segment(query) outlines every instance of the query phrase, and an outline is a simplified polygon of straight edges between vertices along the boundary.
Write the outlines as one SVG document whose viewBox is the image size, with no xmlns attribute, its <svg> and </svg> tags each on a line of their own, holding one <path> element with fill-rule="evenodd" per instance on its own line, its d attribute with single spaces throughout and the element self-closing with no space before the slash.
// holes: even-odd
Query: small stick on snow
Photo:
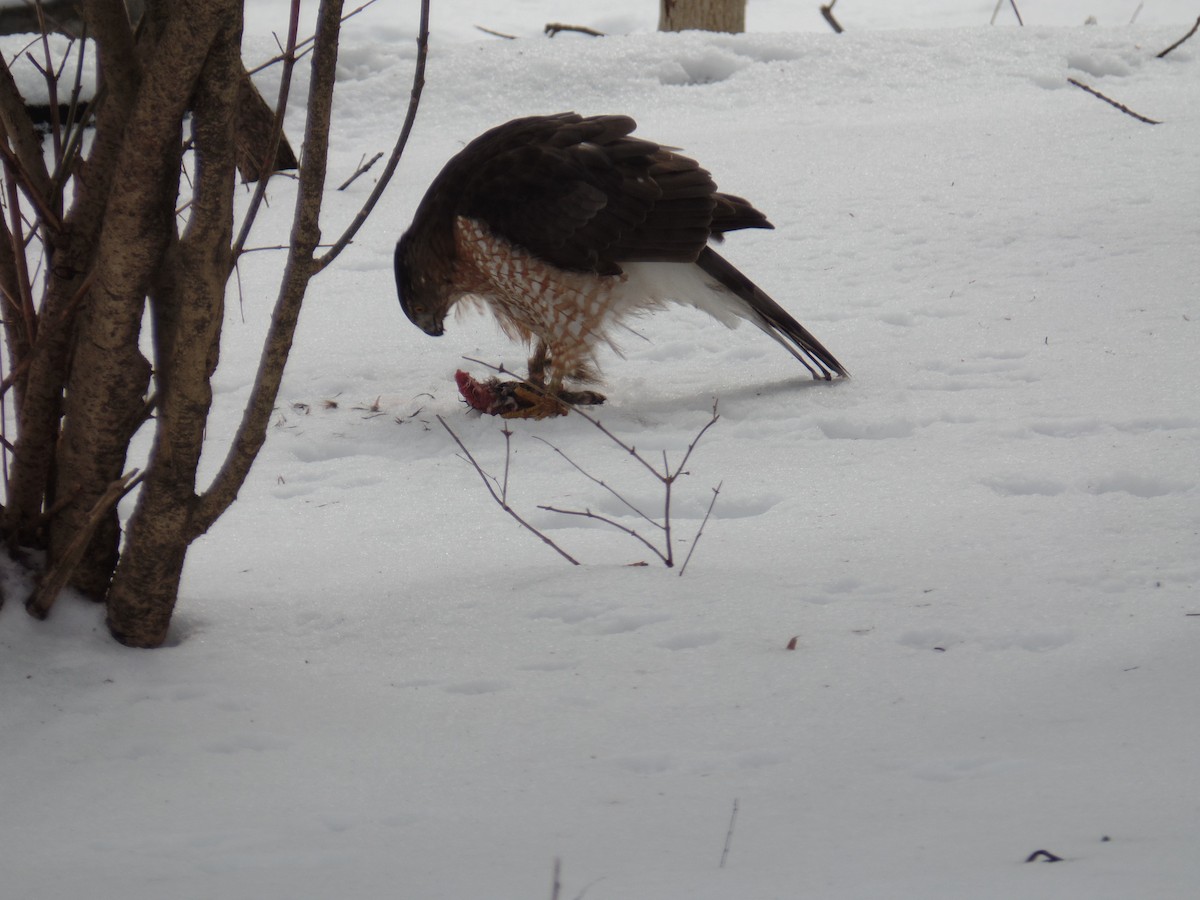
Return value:
<svg viewBox="0 0 1200 900">
<path fill-rule="evenodd" d="M 713 489 L 713 496 L 703 519 L 692 542 L 688 552 L 678 574 L 681 578 L 685 571 L 706 524 L 710 516 L 720 491 L 723 481 Z"/>
<path fill-rule="evenodd" d="M 1110 98 L 1089 86 L 1082 83 L 1073 78 L 1068 78 L 1067 81 L 1071 84 L 1087 92 L 1111 105 L 1130 116 L 1145 123 L 1153 125 L 1162 124 L 1161 121 L 1151 119 L 1135 112 L 1126 106 Z"/>
<path fill-rule="evenodd" d="M 724 846 L 720 860 L 719 867 L 724 869 L 730 848 L 736 819 L 738 810 L 738 800 L 736 797 L 733 802 L 731 815 Z"/>
<path fill-rule="evenodd" d="M 1173 44 L 1157 54 L 1156 58 L 1163 58 L 1194 35 L 1200 27 L 1200 17 L 1198 17 L 1189 32 Z"/>
<path fill-rule="evenodd" d="M 517 36 L 504 33 L 487 28 L 476 24 L 473 27 L 482 32 L 493 36 L 508 40 L 515 40 Z"/>
<path fill-rule="evenodd" d="M 604 33 L 585 26 L 580 26 L 558 23 L 547 23 L 544 27 L 544 33 L 551 38 L 555 37 L 559 32 L 566 31 L 575 32 L 591 36 L 598 37 L 606 36 Z"/>
<path fill-rule="evenodd" d="M 833 8 L 837 0 L 831 0 L 830 3 L 820 6 L 820 13 L 834 31 L 837 34 L 843 33 L 844 29 L 836 19 L 833 14 Z"/>
</svg>

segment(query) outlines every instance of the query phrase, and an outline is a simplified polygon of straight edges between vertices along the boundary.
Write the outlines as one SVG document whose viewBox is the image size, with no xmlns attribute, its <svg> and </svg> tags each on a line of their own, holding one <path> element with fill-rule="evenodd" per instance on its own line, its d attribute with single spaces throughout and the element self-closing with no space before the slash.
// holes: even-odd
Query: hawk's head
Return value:
<svg viewBox="0 0 1200 900">
<path fill-rule="evenodd" d="M 409 319 L 426 333 L 432 336 L 441 336 L 444 331 L 444 320 L 451 304 L 445 288 L 446 280 L 438 277 L 433 268 L 418 258 L 410 232 L 402 236 L 396 247 L 394 262 L 398 297 L 402 309 Z"/>
</svg>

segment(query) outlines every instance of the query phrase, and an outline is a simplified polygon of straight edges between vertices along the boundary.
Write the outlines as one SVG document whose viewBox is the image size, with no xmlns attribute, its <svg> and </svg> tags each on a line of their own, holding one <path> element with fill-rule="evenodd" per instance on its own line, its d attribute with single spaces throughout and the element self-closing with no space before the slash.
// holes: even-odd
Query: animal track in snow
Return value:
<svg viewBox="0 0 1200 900">
<path fill-rule="evenodd" d="M 721 633 L 713 631 L 683 633 L 659 642 L 656 646 L 675 651 L 696 649 L 714 644 L 721 639 Z"/>
<path fill-rule="evenodd" d="M 478 679 L 446 685 L 443 690 L 447 693 L 472 696 L 499 692 L 508 689 L 509 683 L 500 680 Z"/>
<path fill-rule="evenodd" d="M 672 618 L 669 614 L 646 612 L 644 613 L 627 613 L 610 616 L 594 624 L 590 630 L 597 634 L 619 634 L 635 631 L 645 626 L 656 624 L 666 621 Z"/>
<path fill-rule="evenodd" d="M 1011 759 L 979 758 L 959 758 L 955 759 L 933 760 L 914 765 L 911 770 L 913 775 L 922 780 L 943 782 L 986 777 L 1007 773 L 1023 768 L 1028 764 L 1023 761 Z"/>
<path fill-rule="evenodd" d="M 1124 493 L 1143 498 L 1154 498 L 1176 493 L 1185 493 L 1196 487 L 1192 483 L 1168 478 L 1129 472 L 1119 472 L 1089 483 L 1087 491 L 1093 494 Z"/>
<path fill-rule="evenodd" d="M 912 437 L 916 426 L 912 421 L 904 418 L 895 418 L 881 421 L 870 422 L 847 419 L 827 419 L 818 421 L 817 425 L 827 438 L 843 440 L 881 440 Z"/>
<path fill-rule="evenodd" d="M 1067 486 L 1062 482 L 1052 479 L 1019 475 L 1007 477 L 997 477 L 984 479 L 980 482 L 1002 496 L 1056 496 L 1063 493 L 1067 490 Z"/>
</svg>

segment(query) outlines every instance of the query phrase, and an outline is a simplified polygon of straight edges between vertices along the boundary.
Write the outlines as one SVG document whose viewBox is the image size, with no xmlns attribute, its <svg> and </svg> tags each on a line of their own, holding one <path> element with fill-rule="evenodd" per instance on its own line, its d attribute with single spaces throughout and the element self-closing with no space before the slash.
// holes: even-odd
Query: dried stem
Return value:
<svg viewBox="0 0 1200 900">
<path fill-rule="evenodd" d="M 579 33 L 595 37 L 601 37 L 606 36 L 604 32 L 601 32 L 586 26 L 581 26 L 558 23 L 549 23 L 544 26 L 544 33 L 551 38 L 555 37 L 559 33 L 565 31 Z"/>
<path fill-rule="evenodd" d="M 1151 119 L 1135 112 L 1126 106 L 1110 98 L 1089 86 L 1082 83 L 1073 78 L 1068 78 L 1067 81 L 1071 84 L 1100 99 L 1130 116 L 1142 122 L 1153 125 L 1162 124 L 1161 121 Z"/>
<path fill-rule="evenodd" d="M 275 119 L 261 169 L 261 176 L 256 183 L 255 190 L 234 243 L 230 259 L 231 268 L 236 265 L 265 196 L 267 187 L 282 137 L 284 115 L 286 110 L 296 62 L 300 4 L 294 1 L 291 6 L 287 44 L 283 59 L 284 63 L 275 112 Z"/>
<path fill-rule="evenodd" d="M 679 572 L 679 577 L 683 575 L 702 534 L 711 514 L 723 483 L 722 480 L 713 491 L 713 497 L 708 507 L 695 536 L 692 541 L 691 545 Z"/>
<path fill-rule="evenodd" d="M 373 190 L 351 222 L 328 251 L 316 260 L 316 271 L 320 272 L 331 263 L 351 241 L 368 217 L 390 182 L 405 148 L 413 127 L 425 81 L 424 76 L 428 52 L 430 0 L 421 0 L 420 17 L 417 40 L 417 52 L 410 98 L 404 122 L 393 150 Z"/>
<path fill-rule="evenodd" d="M 839 34 L 843 33 L 844 29 L 834 16 L 833 12 L 833 8 L 837 0 L 832 0 L 828 4 L 820 5 L 820 11 L 822 16 L 830 26 L 834 32 Z"/>
<path fill-rule="evenodd" d="M 1200 16 L 1196 21 L 1188 32 L 1180 39 L 1159 53 L 1155 58 L 1163 58 L 1193 36 L 1200 27 Z"/>
<path fill-rule="evenodd" d="M 532 435 L 533 438 L 547 445 L 579 472 L 594 483 L 606 490 L 627 508 L 650 524 L 657 528 L 662 529 L 662 525 L 652 519 L 639 509 L 605 481 L 594 476 L 585 470 L 560 449 L 540 436 Z"/>
<path fill-rule="evenodd" d="M 733 802 L 731 815 L 724 845 L 719 864 L 719 868 L 724 868 L 730 850 L 738 809 L 739 802 L 736 797 Z"/>
<path fill-rule="evenodd" d="M 507 40 L 515 40 L 517 36 L 501 32 L 476 24 L 473 27 L 486 34 Z"/>
<path fill-rule="evenodd" d="M 498 493 L 492 483 L 493 480 L 479 464 L 462 441 L 439 414 L 436 418 L 462 451 L 465 456 L 466 461 L 472 465 L 480 476 L 489 493 L 499 506 L 522 526 L 533 533 L 554 550 L 573 565 L 579 565 L 578 561 L 571 556 L 551 539 L 524 519 L 507 503 L 506 496 L 507 474 L 507 460 L 506 467 L 505 487 L 502 494 Z M 505 428 L 505 434 L 511 433 Z"/>
<path fill-rule="evenodd" d="M 383 156 L 383 152 L 377 152 L 369 161 L 361 162 L 355 172 L 344 182 L 336 190 L 343 191 L 353 183 L 360 176 L 370 170 L 379 159 Z"/>
<path fill-rule="evenodd" d="M 547 511 L 597 520 L 605 523 L 633 537 L 651 549 L 669 569 L 674 566 L 671 513 L 671 505 L 673 484 L 685 472 L 685 468 L 698 443 L 719 418 L 717 403 L 714 399 L 711 418 L 697 433 L 688 446 L 678 464 L 672 469 L 665 450 L 662 453 L 662 470 L 637 451 L 636 446 L 625 442 L 611 431 L 596 417 L 579 405 L 567 403 L 571 409 L 639 463 L 664 487 L 662 522 L 656 521 L 606 482 L 594 476 L 573 460 L 563 451 L 545 439 L 537 436 L 532 436 L 548 446 L 584 476 L 607 491 L 628 509 L 663 532 L 665 551 L 661 551 L 633 529 L 590 510 L 567 510 L 545 505 L 538 507 Z M 517 376 L 502 365 L 494 365 L 478 358 L 463 357 L 468 361 L 477 363 L 502 375 Z M 720 484 L 714 491 L 714 497 L 692 543 L 692 551 L 710 515 Z M 538 385 L 525 382 L 527 388 L 537 393 L 542 390 Z M 511 434 L 505 428 L 506 442 Z M 505 482 L 507 484 L 507 456 Z"/>
<path fill-rule="evenodd" d="M 673 563 L 671 559 L 635 530 L 623 525 L 612 519 L 594 512 L 589 509 L 579 510 L 568 510 L 546 505 L 538 505 L 539 509 L 564 515 L 593 519 L 611 526 L 639 541 L 655 554 L 668 567 L 672 567 Z M 664 527 L 656 523 L 651 523 L 660 528 Z M 639 510 L 638 515 L 643 515 Z"/>
</svg>

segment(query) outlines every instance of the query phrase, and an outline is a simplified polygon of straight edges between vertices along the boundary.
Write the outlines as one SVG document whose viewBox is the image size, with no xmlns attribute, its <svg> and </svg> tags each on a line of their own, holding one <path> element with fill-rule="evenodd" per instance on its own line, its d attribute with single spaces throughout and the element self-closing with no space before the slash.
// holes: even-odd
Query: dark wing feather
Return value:
<svg viewBox="0 0 1200 900">
<path fill-rule="evenodd" d="M 801 324 L 743 273 L 710 248 L 705 247 L 697 259 L 698 266 L 742 301 L 751 314 L 748 318 L 763 331 L 775 339 L 809 370 L 815 378 L 831 379 L 831 373 L 848 378 L 848 373 L 838 360 Z"/>
<path fill-rule="evenodd" d="M 655 143 L 630 136 L 636 123 L 626 116 L 581 117 L 573 113 L 517 119 L 486 132 L 463 149 L 433 182 L 414 219 L 413 231 L 442 230 L 446 241 L 455 216 L 480 219 L 499 235 L 561 268 L 609 274 L 619 274 L 622 262 L 639 261 L 695 262 L 710 238 L 738 228 L 771 227 L 764 216 L 743 199 L 718 193 L 709 173 L 692 160 Z"/>
</svg>

